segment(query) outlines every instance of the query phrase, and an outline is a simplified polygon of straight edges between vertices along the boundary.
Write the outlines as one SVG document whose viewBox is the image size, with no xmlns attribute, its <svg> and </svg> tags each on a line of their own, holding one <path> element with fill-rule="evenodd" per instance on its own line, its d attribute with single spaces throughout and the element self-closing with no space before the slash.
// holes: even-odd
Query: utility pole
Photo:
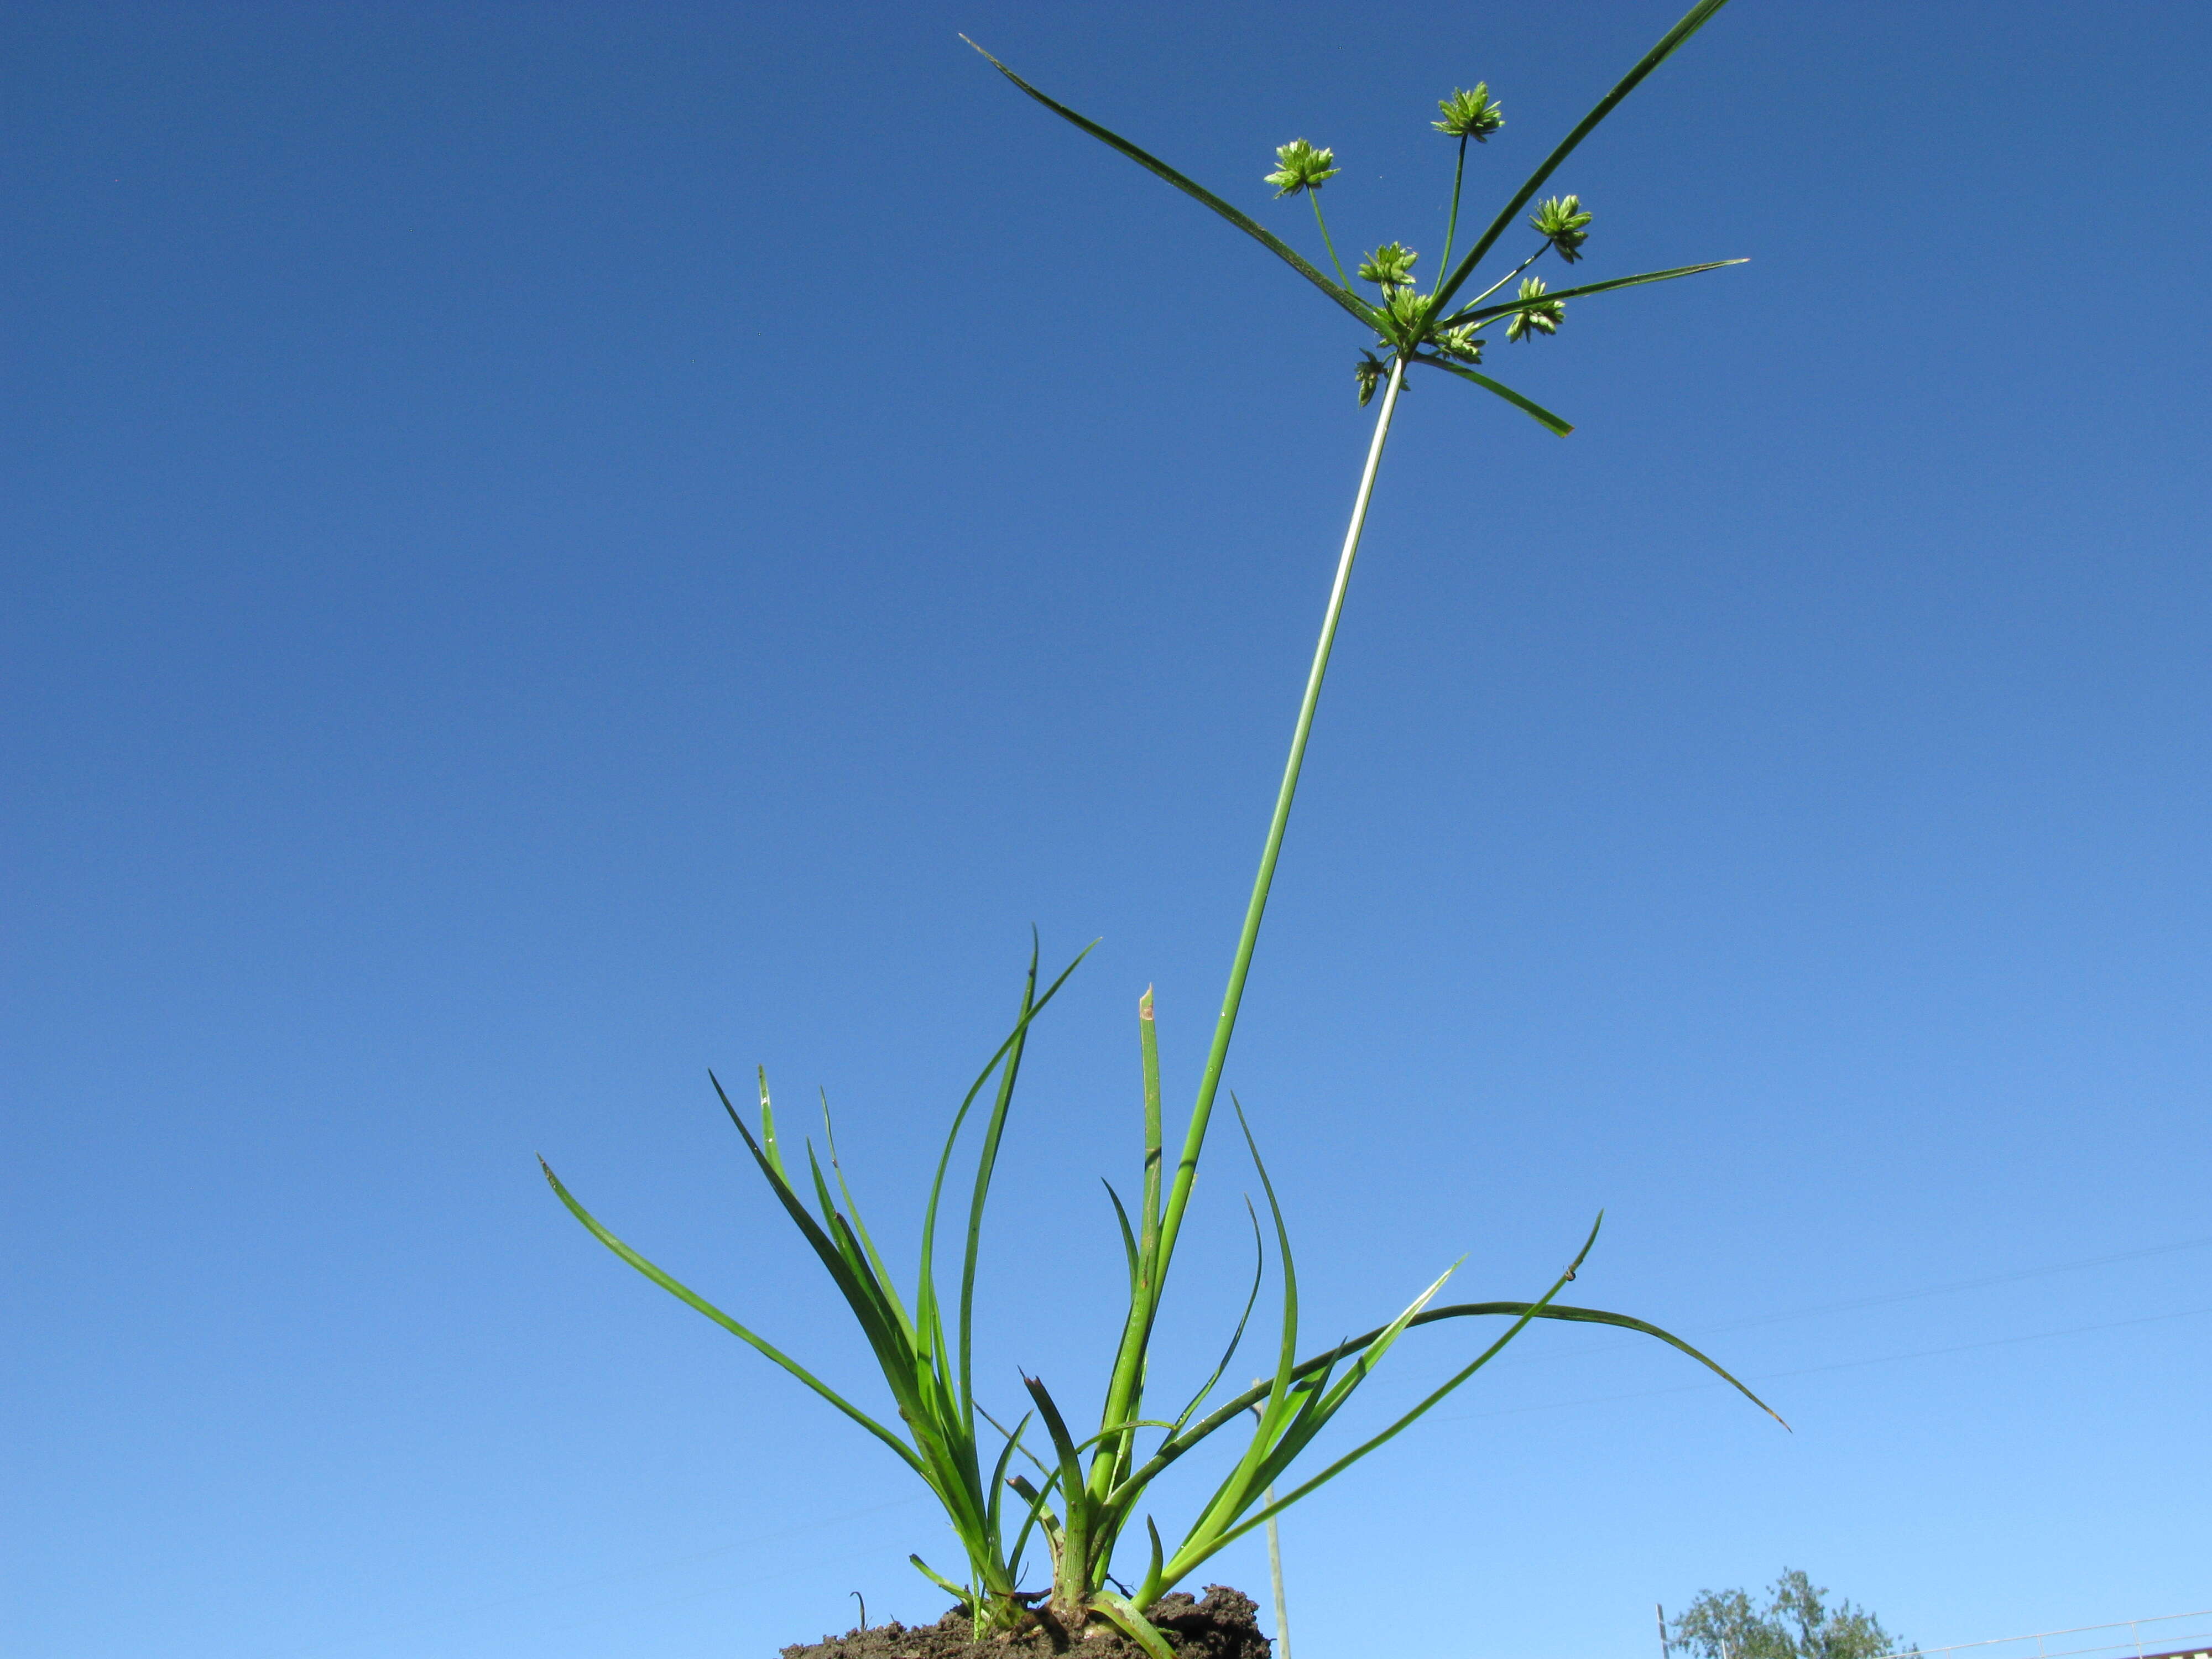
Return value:
<svg viewBox="0 0 2212 1659">
<path fill-rule="evenodd" d="M 1671 1648 L 1668 1634 L 1662 1604 L 1655 1602 L 1655 1613 L 1656 1616 L 1662 1648 L 1662 1659 L 1670 1659 Z"/>
</svg>

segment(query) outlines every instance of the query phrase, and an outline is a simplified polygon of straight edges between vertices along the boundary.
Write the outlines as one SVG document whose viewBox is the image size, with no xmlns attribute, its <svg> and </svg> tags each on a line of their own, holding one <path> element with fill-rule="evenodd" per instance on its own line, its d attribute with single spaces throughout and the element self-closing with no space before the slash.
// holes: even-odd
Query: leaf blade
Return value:
<svg viewBox="0 0 2212 1659">
<path fill-rule="evenodd" d="M 1435 358 L 1417 356 L 1409 361 L 1446 371 L 1480 386 L 1522 410 L 1558 436 L 1565 438 L 1576 429 L 1571 423 L 1497 380 L 1473 370 Z"/>
<path fill-rule="evenodd" d="M 541 1158 L 541 1169 L 558 1199 L 605 1247 L 645 1277 L 763 1353 L 848 1416 L 888 1444 L 911 1468 L 935 1489 L 935 1480 L 915 1452 L 890 1431 L 843 1398 L 795 1360 L 673 1278 L 611 1233 L 574 1198 Z"/>
<path fill-rule="evenodd" d="M 1647 77 L 1727 3 L 1729 0 L 1698 0 L 1568 135 L 1534 172 L 1437 290 L 1431 307 L 1431 315 L 1440 313 L 1471 275 L 1484 257 L 1569 155 Z"/>
<path fill-rule="evenodd" d="M 1021 91 L 1055 113 L 1198 201 L 1267 248 L 1358 319 L 1370 327 L 1376 326 L 1380 314 L 1352 292 L 1331 280 L 1279 238 L 1219 197 L 1125 138 L 1060 103 L 1027 82 L 1000 60 L 963 34 L 960 36 Z"/>
<path fill-rule="evenodd" d="M 1731 258 L 1612 279 L 1560 290 L 1548 290 L 1542 296 L 1544 302 L 1556 302 L 1656 282 L 1674 279 L 1750 262 L 1746 258 Z M 1478 324 L 1526 308 L 1525 303 L 1517 300 L 1486 307 L 1475 307 L 1440 320 L 1435 326 L 1444 327 Z"/>
</svg>

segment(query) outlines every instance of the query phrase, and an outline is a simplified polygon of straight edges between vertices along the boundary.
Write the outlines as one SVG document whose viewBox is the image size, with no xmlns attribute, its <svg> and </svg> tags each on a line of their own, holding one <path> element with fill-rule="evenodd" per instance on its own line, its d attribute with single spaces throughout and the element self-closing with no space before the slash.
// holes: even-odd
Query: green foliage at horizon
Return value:
<svg viewBox="0 0 2212 1659">
<path fill-rule="evenodd" d="M 1668 1646 L 1702 1659 L 1885 1659 L 1887 1655 L 1917 1652 L 1899 1638 L 1893 1638 L 1874 1614 L 1846 1600 L 1828 1606 L 1826 1589 L 1814 1586 L 1805 1571 L 1786 1568 L 1770 1588 L 1765 1607 L 1756 1606 L 1744 1589 L 1704 1590 L 1668 1628 Z"/>
</svg>

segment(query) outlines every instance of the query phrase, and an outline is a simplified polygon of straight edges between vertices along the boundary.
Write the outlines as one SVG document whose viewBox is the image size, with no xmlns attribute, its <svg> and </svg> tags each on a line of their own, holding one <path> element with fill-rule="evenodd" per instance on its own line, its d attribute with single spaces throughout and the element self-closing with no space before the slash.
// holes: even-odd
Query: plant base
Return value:
<svg viewBox="0 0 2212 1659">
<path fill-rule="evenodd" d="M 956 1607 L 933 1625 L 909 1627 L 895 1621 L 781 1650 L 782 1659 L 1036 1659 L 1057 1652 L 1072 1652 L 1082 1659 L 1145 1659 L 1142 1651 L 1112 1627 L 1095 1623 L 1068 1640 L 1068 1634 L 1043 1625 L 975 1642 L 968 1614 Z M 1256 1605 L 1248 1595 L 1226 1586 L 1209 1585 L 1201 1601 L 1181 1592 L 1170 1593 L 1147 1612 L 1181 1659 L 1270 1659 L 1272 1644 L 1258 1626 Z"/>
</svg>

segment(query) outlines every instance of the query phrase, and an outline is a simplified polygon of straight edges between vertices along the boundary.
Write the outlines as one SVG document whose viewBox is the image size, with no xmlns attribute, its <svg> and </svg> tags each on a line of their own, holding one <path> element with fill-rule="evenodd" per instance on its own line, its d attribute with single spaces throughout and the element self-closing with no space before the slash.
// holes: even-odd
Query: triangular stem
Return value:
<svg viewBox="0 0 2212 1659">
<path fill-rule="evenodd" d="M 1127 1421 L 1143 1371 L 1144 1358 L 1221 1079 L 1354 563 L 1392 419 L 1404 381 L 1405 359 L 1393 359 L 1294 729 L 1291 747 L 1193 1113 L 1160 1224 L 1154 1271 L 1141 1289 L 1127 1325 L 1108 1394 L 1102 1425 Z M 1116 1449 L 1109 1441 L 1095 1454 L 1089 1482 L 1093 1498 L 1103 1498 Z"/>
<path fill-rule="evenodd" d="M 1405 360 L 1394 358 L 1294 728 L 1290 750 L 1189 1127 L 1162 1224 L 1161 1278 L 1172 1252 L 1220 1080 L 1299 778 L 1304 756 L 1389 431 L 1403 383 Z"/>
</svg>

